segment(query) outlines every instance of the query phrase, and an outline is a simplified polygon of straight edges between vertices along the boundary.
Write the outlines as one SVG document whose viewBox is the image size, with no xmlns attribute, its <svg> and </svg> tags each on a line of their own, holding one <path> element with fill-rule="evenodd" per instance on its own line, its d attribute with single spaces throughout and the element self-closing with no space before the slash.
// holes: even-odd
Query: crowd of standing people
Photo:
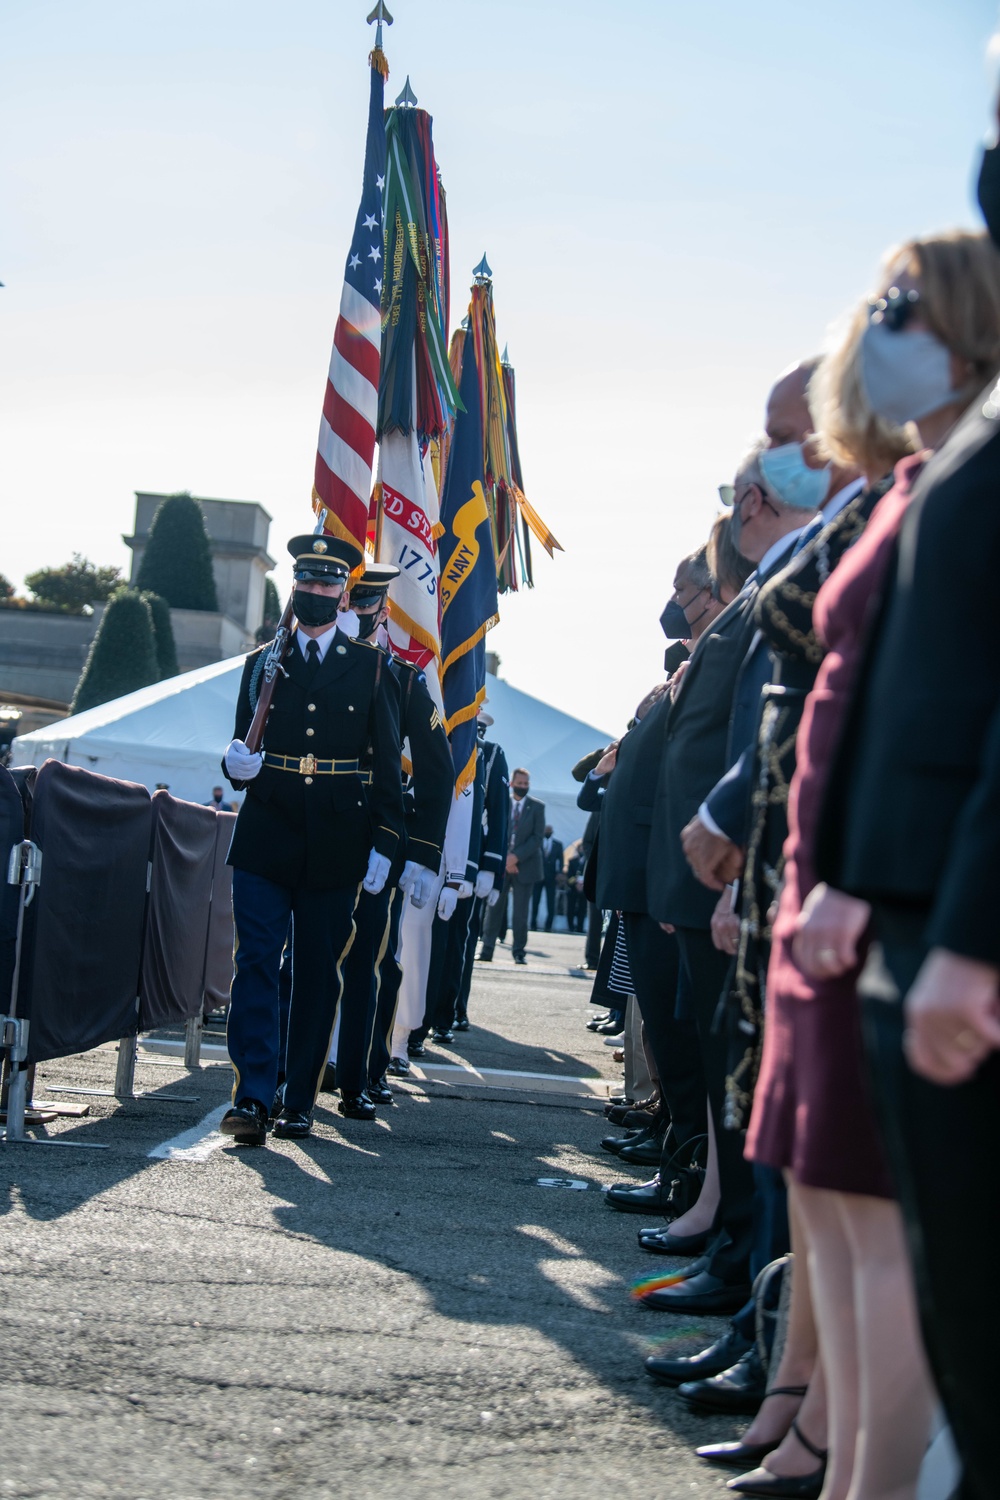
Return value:
<svg viewBox="0 0 1000 1500">
<path fill-rule="evenodd" d="M 725 507 L 704 547 L 679 562 L 661 624 L 669 642 L 665 677 L 639 705 L 627 731 L 586 774 L 579 805 L 602 807 L 592 875 L 597 905 L 612 916 L 604 941 L 640 1024 L 634 1036 L 654 1085 L 608 1107 L 613 1121 L 633 1128 L 601 1143 L 624 1161 L 660 1167 L 650 1181 L 617 1183 L 606 1191 L 611 1207 L 657 1220 L 639 1231 L 640 1248 L 680 1266 L 638 1284 L 635 1295 L 657 1314 L 726 1313 L 729 1327 L 712 1346 L 679 1358 L 671 1347 L 646 1359 L 647 1372 L 695 1410 L 753 1416 L 741 1440 L 698 1449 L 705 1460 L 742 1471 L 727 1482 L 735 1493 L 845 1500 L 912 1500 L 940 1401 L 963 1465 L 962 1497 L 996 1496 L 990 1369 L 998 1304 L 990 1270 L 1000 1186 L 989 1147 L 991 1110 L 1000 1096 L 1000 933 L 989 895 L 1000 854 L 1000 670 L 997 571 L 1000 561 L 1000 161 L 996 147 L 984 158 L 979 195 L 989 231 L 928 234 L 892 249 L 836 348 L 784 371 L 767 396 L 763 434 L 719 493 Z M 770 1359 L 759 1337 L 762 1270 L 778 1264 L 787 1278 L 783 1342 Z"/>
</svg>

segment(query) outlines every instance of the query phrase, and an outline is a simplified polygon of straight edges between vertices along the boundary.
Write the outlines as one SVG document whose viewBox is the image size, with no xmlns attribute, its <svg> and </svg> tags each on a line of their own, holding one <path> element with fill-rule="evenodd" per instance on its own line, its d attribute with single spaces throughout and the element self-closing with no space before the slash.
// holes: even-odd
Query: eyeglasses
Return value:
<svg viewBox="0 0 1000 1500">
<path fill-rule="evenodd" d="M 868 298 L 869 308 L 869 321 L 873 323 L 884 323 L 889 330 L 894 332 L 903 330 L 908 322 L 916 315 L 921 299 L 920 294 L 915 288 L 903 293 L 896 287 L 890 287 L 883 297 L 872 297 Z"/>
<path fill-rule="evenodd" d="M 735 485 L 731 484 L 720 484 L 718 487 L 718 492 L 721 503 L 728 508 L 733 506 L 736 492 Z"/>
</svg>

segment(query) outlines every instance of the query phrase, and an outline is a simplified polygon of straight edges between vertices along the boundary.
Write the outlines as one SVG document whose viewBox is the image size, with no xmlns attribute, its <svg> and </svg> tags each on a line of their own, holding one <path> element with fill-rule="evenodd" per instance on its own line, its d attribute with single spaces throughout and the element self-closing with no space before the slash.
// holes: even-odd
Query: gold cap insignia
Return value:
<svg viewBox="0 0 1000 1500">
<path fill-rule="evenodd" d="M 320 554 L 325 554 L 328 550 L 328 545 L 323 539 L 316 539 L 312 545 L 312 552 Z"/>
</svg>

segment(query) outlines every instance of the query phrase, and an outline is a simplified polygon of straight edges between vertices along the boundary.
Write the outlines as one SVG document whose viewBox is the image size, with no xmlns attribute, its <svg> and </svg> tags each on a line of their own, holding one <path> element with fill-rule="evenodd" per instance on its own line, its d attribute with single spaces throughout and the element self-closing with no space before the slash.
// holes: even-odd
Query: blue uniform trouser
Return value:
<svg viewBox="0 0 1000 1500">
<path fill-rule="evenodd" d="M 288 1015 L 284 1102 L 290 1110 L 312 1110 L 325 1067 L 342 983 L 342 967 L 355 937 L 353 915 L 358 888 L 335 890 L 290 889 L 235 867 L 233 871 L 233 905 L 235 934 L 234 973 L 226 1041 L 235 1072 L 233 1099 L 254 1098 L 269 1108 L 276 1092 L 280 1062 L 279 973 L 282 952 L 292 918 L 292 991 Z"/>
<path fill-rule="evenodd" d="M 372 895 L 362 890 L 354 914 L 356 938 L 345 963 L 336 1064 L 337 1082 L 342 1093 L 358 1093 L 367 1088 L 369 1080 L 369 1060 L 377 1001 L 377 973 L 383 952 L 389 941 L 390 902 L 395 887 L 388 883 L 378 895 Z"/>
</svg>

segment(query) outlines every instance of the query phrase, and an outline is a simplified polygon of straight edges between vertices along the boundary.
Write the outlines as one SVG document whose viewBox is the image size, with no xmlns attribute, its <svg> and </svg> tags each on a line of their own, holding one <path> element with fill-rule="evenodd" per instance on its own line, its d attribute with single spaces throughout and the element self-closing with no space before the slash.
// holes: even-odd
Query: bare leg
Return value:
<svg viewBox="0 0 1000 1500">
<path fill-rule="evenodd" d="M 915 1294 L 899 1208 L 894 1201 L 846 1193 L 842 1198 L 842 1216 L 853 1253 L 860 1383 L 860 1420 L 856 1464 L 847 1500 L 912 1500 L 929 1436 L 935 1398 L 918 1326 Z"/>
<path fill-rule="evenodd" d="M 808 1236 L 813 1300 L 826 1393 L 828 1443 L 824 1443 L 822 1433 L 812 1430 L 804 1402 L 798 1421 L 803 1433 L 816 1445 L 830 1448 L 823 1500 L 847 1500 L 853 1474 L 859 1421 L 859 1374 L 853 1257 L 843 1221 L 841 1194 L 797 1184 L 796 1199 Z M 800 1459 L 799 1473 L 814 1471 L 818 1462 L 795 1441 L 794 1452 Z M 769 1469 L 782 1450 L 768 1459 Z"/>
<path fill-rule="evenodd" d="M 812 1384 L 818 1363 L 818 1347 L 809 1271 L 808 1244 L 805 1227 L 798 1208 L 797 1186 L 788 1173 L 788 1213 L 793 1260 L 791 1297 L 786 1340 L 777 1369 L 770 1374 L 769 1387 L 811 1387 L 806 1400 L 811 1407 L 817 1406 Z M 748 1444 L 762 1444 L 774 1441 L 788 1432 L 792 1420 L 802 1406 L 803 1429 L 818 1446 L 825 1446 L 825 1397 L 823 1397 L 821 1419 L 818 1424 L 808 1422 L 808 1413 L 802 1397 L 772 1396 L 766 1400 L 742 1440 Z M 814 1436 L 819 1427 L 822 1437 Z"/>
<path fill-rule="evenodd" d="M 720 1189 L 714 1125 L 711 1106 L 708 1107 L 708 1150 L 705 1179 L 696 1203 L 684 1214 L 670 1224 L 670 1231 L 680 1236 L 699 1234 L 708 1231 L 714 1221 L 720 1199 Z"/>
</svg>

